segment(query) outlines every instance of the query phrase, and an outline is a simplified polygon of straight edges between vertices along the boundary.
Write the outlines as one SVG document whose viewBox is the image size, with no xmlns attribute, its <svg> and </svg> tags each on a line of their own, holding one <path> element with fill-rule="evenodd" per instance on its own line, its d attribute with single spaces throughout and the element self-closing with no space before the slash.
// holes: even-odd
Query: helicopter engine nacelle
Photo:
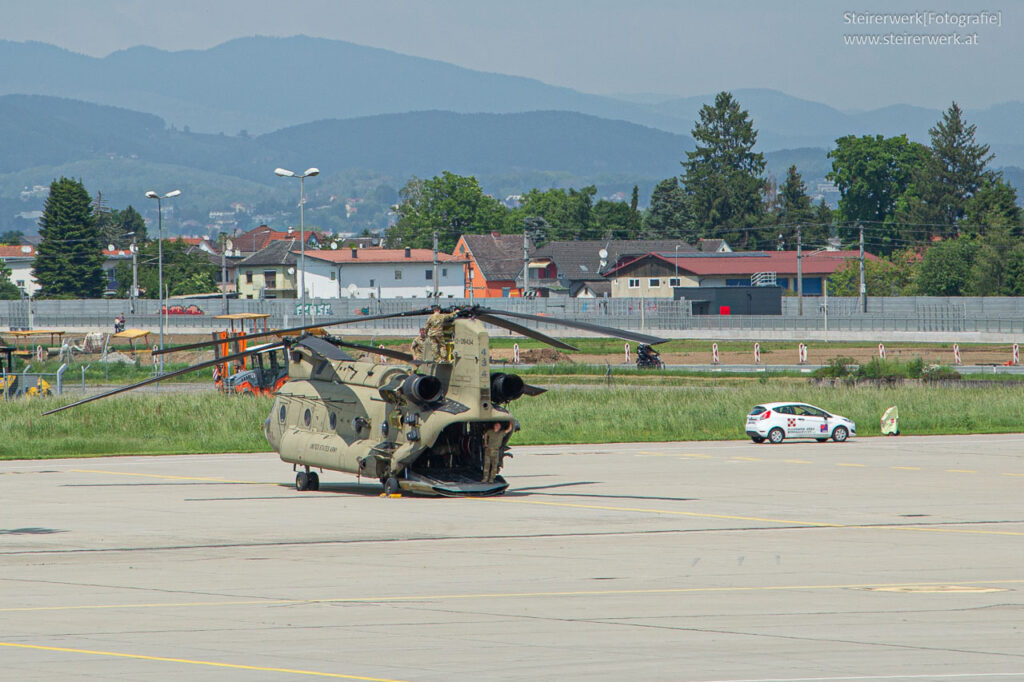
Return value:
<svg viewBox="0 0 1024 682">
<path fill-rule="evenodd" d="M 524 382 L 522 378 L 515 374 L 497 373 L 491 374 L 491 398 L 494 403 L 504 403 L 518 398 L 523 394 L 524 388 Z"/>
<path fill-rule="evenodd" d="M 407 377 L 403 383 L 401 389 L 401 393 L 413 402 L 422 403 L 433 403 L 439 401 L 443 395 L 443 384 L 436 376 L 411 374 Z"/>
</svg>

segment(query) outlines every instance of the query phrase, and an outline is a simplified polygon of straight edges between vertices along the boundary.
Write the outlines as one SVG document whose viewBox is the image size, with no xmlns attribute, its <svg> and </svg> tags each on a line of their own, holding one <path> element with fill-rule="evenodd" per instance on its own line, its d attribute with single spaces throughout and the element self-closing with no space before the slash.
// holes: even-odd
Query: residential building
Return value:
<svg viewBox="0 0 1024 682">
<path fill-rule="evenodd" d="M 273 229 L 265 225 L 261 225 L 248 231 L 231 237 L 235 248 L 247 256 L 255 253 L 267 247 L 272 241 L 295 240 L 298 246 L 300 237 L 300 230 L 290 229 L 286 231 Z M 306 248 L 319 248 L 323 240 L 323 236 L 312 230 L 305 230 Z"/>
<path fill-rule="evenodd" d="M 236 265 L 236 284 L 239 298 L 253 299 L 298 298 L 298 239 L 276 240 L 270 241 L 263 249 L 238 261 Z"/>
<path fill-rule="evenodd" d="M 307 298 L 431 298 L 434 294 L 434 255 L 431 249 L 414 249 L 341 248 L 317 250 L 307 249 L 305 253 Z M 438 294 L 444 298 L 456 298 L 464 296 L 463 260 L 453 255 L 438 253 Z"/>
<path fill-rule="evenodd" d="M 465 290 L 461 295 L 467 298 L 477 298 L 522 297 L 522 273 L 524 260 L 522 235 L 492 232 L 484 235 L 466 234 L 461 236 L 454 249 L 454 254 L 465 261 Z M 548 279 L 546 267 L 533 270 L 531 261 L 531 286 L 539 286 L 541 279 Z M 528 242 L 527 253 L 533 253 L 533 242 Z"/>
<path fill-rule="evenodd" d="M 531 270 L 535 268 L 549 280 L 555 282 L 572 297 L 602 297 L 611 294 L 608 283 L 603 274 L 620 263 L 656 251 L 664 251 L 684 253 L 698 253 L 695 247 L 681 240 L 595 240 L 591 241 L 562 241 L 550 242 L 537 249 L 531 260 Z M 541 286 L 546 285 L 542 279 Z"/>
<path fill-rule="evenodd" d="M 796 292 L 797 254 L 794 250 L 766 252 L 689 253 L 661 252 L 650 253 L 638 258 L 627 260 L 605 273 L 611 284 L 611 297 L 673 297 L 675 287 L 703 287 L 744 286 L 772 284 Z M 860 256 L 857 250 L 820 252 L 802 255 L 800 266 L 803 282 L 803 294 L 810 296 L 822 295 L 825 280 L 834 272 Z M 876 255 L 864 254 L 867 259 L 876 260 Z"/>
<path fill-rule="evenodd" d="M 11 272 L 10 280 L 28 296 L 33 296 L 41 289 L 33 274 L 34 259 L 36 254 L 34 245 L 0 245 L 0 259 Z"/>
</svg>

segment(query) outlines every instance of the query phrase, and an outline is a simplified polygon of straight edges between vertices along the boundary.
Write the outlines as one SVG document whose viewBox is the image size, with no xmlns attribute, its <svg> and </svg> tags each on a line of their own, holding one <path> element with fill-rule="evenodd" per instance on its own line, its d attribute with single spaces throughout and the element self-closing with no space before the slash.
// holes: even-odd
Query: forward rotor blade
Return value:
<svg viewBox="0 0 1024 682">
<path fill-rule="evenodd" d="M 432 309 L 418 309 L 418 310 L 372 316 L 363 316 L 323 321 L 313 324 L 295 327 L 258 332 L 231 337 L 225 339 L 209 340 L 173 347 L 154 350 L 151 355 L 160 355 L 172 352 L 189 350 L 206 347 L 269 336 L 295 334 L 317 328 L 356 323 L 388 318 L 405 317 L 430 314 Z"/>
<path fill-rule="evenodd" d="M 343 347 L 354 349 L 369 353 L 373 353 L 411 363 L 416 362 L 413 356 L 407 353 L 386 348 L 378 348 L 371 346 L 358 344 L 347 342 L 332 338 L 332 342 Z"/>
<path fill-rule="evenodd" d="M 567 320 L 560 318 L 533 315 L 489 309 L 480 308 L 476 310 L 478 318 L 481 312 L 490 315 L 496 315 L 514 317 L 543 323 L 556 324 L 609 336 L 630 340 L 645 344 L 653 345 L 665 342 L 669 340 L 635 332 L 590 323 Z"/>
<path fill-rule="evenodd" d="M 577 351 L 577 348 L 569 344 L 540 332 L 508 320 L 493 315 L 489 313 L 482 313 L 477 310 L 475 317 L 480 320 L 488 323 L 523 335 L 543 342 L 554 347 L 566 350 Z"/>
<path fill-rule="evenodd" d="M 151 378 L 131 385 L 119 387 L 113 390 L 86 398 L 67 405 L 44 412 L 42 416 L 48 415 L 68 409 L 90 402 L 133 390 L 140 387 L 169 379 L 191 372 L 249 356 L 255 353 L 267 352 L 286 346 L 283 342 L 260 346 L 257 350 L 250 349 L 244 352 L 225 356 L 209 361 L 204 362 L 157 377 Z"/>
<path fill-rule="evenodd" d="M 524 384 L 523 393 L 525 395 L 532 396 L 536 396 L 541 394 L 547 392 L 547 389 L 537 386 L 526 384 Z"/>
</svg>

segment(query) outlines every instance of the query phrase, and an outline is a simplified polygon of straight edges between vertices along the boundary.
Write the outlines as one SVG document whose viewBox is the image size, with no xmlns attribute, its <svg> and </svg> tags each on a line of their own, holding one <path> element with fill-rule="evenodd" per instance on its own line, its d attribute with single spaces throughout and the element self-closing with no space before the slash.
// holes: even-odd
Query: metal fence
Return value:
<svg viewBox="0 0 1024 682">
<path fill-rule="evenodd" d="M 666 299 L 575 299 L 554 297 L 530 299 L 443 299 L 443 306 L 475 304 L 494 309 L 541 316 L 550 316 L 637 330 L 728 330 L 902 332 L 1024 333 L 1024 298 L 943 298 L 933 297 L 867 298 L 867 312 L 861 312 L 857 298 L 829 298 L 827 312 L 822 298 L 804 297 L 803 315 L 798 315 L 796 297 L 784 297 L 781 315 L 692 315 L 689 302 Z M 160 325 L 158 300 L 137 300 L 133 310 L 128 300 L 96 300 L 0 301 L 0 329 L 63 329 L 76 332 L 92 330 L 112 331 L 114 317 L 124 312 L 128 327 L 148 329 L 155 334 Z M 224 321 L 215 319 L 216 314 L 247 312 L 268 314 L 271 327 L 291 327 L 301 323 L 300 304 L 293 299 L 257 300 L 186 299 L 168 302 L 185 310 L 192 306 L 202 314 L 166 314 L 165 327 L 169 333 L 197 333 L 224 329 Z M 306 308 L 310 321 L 402 312 L 427 307 L 431 299 L 345 299 L 314 299 Z M 420 318 L 399 318 L 352 325 L 356 329 L 411 332 L 423 323 Z M 557 330 L 555 325 L 529 323 L 540 329 Z"/>
</svg>

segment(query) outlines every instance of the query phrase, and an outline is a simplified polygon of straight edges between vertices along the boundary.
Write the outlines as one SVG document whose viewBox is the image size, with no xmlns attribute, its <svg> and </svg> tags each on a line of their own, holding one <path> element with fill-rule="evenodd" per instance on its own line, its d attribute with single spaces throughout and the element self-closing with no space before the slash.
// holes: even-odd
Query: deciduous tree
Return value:
<svg viewBox="0 0 1024 682">
<path fill-rule="evenodd" d="M 425 180 L 413 178 L 399 192 L 398 221 L 387 233 L 387 244 L 392 247 L 431 248 L 433 231 L 438 231 L 439 247 L 441 251 L 450 252 L 462 234 L 480 234 L 492 231 L 507 231 L 508 210 L 495 199 L 484 194 L 475 177 L 458 175 L 445 171 L 441 175 Z"/>
</svg>

